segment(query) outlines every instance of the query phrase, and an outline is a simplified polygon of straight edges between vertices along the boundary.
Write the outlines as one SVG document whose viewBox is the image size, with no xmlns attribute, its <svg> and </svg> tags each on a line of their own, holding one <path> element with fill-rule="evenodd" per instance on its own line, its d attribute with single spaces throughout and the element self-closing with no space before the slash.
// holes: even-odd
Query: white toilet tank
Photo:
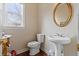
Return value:
<svg viewBox="0 0 79 59">
<path fill-rule="evenodd" d="M 37 34 L 37 40 L 39 43 L 43 43 L 45 38 L 45 35 L 43 34 Z"/>
</svg>

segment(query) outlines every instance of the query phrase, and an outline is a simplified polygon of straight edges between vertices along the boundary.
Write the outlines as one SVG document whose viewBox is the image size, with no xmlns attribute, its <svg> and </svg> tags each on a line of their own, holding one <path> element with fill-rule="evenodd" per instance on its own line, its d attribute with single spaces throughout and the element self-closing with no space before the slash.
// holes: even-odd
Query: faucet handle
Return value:
<svg viewBox="0 0 79 59">
<path fill-rule="evenodd" d="M 60 36 L 59 32 L 58 34 L 57 32 L 56 35 Z"/>
<path fill-rule="evenodd" d="M 55 33 L 54 36 L 60 36 L 60 34 L 59 33 Z"/>
</svg>

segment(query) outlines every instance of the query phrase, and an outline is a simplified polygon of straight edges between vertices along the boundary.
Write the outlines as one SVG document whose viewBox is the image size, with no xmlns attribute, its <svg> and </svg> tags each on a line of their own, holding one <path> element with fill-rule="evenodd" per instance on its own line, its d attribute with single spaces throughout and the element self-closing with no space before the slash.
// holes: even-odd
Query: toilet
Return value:
<svg viewBox="0 0 79 59">
<path fill-rule="evenodd" d="M 27 45 L 30 49 L 30 55 L 34 55 L 40 52 L 40 47 L 42 42 L 43 44 L 45 36 L 44 34 L 37 34 L 37 41 L 33 41 L 28 43 Z"/>
</svg>

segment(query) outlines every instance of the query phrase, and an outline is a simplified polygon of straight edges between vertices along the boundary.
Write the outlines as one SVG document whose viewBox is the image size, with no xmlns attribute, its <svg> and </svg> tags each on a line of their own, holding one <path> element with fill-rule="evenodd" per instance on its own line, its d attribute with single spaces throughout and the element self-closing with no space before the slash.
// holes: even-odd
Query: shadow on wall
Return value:
<svg viewBox="0 0 79 59">
<path fill-rule="evenodd" d="M 67 56 L 77 56 L 77 42 L 76 37 L 72 37 L 71 39 L 71 43 L 66 45 L 64 45 L 64 55 Z"/>
</svg>

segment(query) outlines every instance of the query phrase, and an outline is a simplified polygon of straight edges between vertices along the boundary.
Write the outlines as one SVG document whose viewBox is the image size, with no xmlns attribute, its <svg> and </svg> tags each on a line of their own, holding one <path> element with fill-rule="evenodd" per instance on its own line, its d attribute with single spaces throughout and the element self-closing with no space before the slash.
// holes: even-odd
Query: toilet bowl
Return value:
<svg viewBox="0 0 79 59">
<path fill-rule="evenodd" d="M 40 52 L 40 49 L 41 43 L 45 42 L 44 41 L 44 34 L 37 34 L 37 41 L 33 41 L 28 43 L 27 46 L 29 47 L 30 51 L 30 55 L 34 55 Z"/>
</svg>

